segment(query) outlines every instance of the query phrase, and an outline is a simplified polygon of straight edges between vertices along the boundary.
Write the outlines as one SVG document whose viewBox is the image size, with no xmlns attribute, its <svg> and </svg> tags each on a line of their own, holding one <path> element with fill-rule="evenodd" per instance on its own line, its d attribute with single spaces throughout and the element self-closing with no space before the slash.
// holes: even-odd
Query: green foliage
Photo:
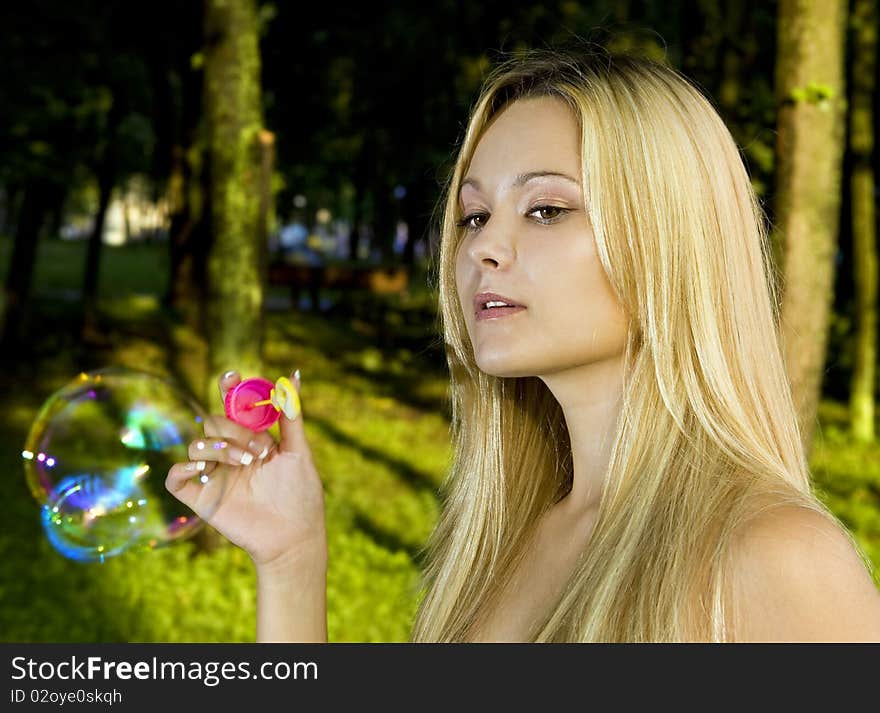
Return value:
<svg viewBox="0 0 880 713">
<path fill-rule="evenodd" d="M 880 587 L 880 443 L 864 445 L 853 442 L 848 433 L 848 411 L 845 405 L 825 399 L 820 406 L 819 415 L 821 427 L 817 434 L 811 461 L 815 492 L 851 531 L 856 541 L 873 564 L 873 579 Z"/>
<path fill-rule="evenodd" d="M 789 94 L 789 99 L 795 103 L 803 102 L 816 105 L 820 110 L 827 111 L 830 104 L 830 100 L 836 96 L 836 92 L 833 87 L 815 82 L 809 82 L 806 86 L 793 88 Z"/>
</svg>

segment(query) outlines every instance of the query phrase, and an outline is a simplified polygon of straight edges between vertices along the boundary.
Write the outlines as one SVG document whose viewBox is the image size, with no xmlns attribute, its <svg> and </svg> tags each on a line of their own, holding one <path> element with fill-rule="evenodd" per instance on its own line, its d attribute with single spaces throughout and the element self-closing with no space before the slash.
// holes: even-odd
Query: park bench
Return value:
<svg viewBox="0 0 880 713">
<path fill-rule="evenodd" d="M 410 274 L 408 266 L 346 265 L 323 265 L 315 266 L 282 262 L 271 262 L 268 269 L 268 281 L 270 285 L 290 286 L 293 305 L 298 304 L 299 293 L 304 290 L 308 291 L 313 306 L 318 304 L 319 290 L 326 289 L 349 291 L 364 291 L 378 295 L 384 295 L 405 292 L 409 285 Z"/>
</svg>

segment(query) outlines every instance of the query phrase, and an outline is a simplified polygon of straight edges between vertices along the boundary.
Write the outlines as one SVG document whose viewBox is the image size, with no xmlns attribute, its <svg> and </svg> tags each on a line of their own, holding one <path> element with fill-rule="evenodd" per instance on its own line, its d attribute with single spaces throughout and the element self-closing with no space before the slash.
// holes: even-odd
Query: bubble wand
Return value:
<svg viewBox="0 0 880 713">
<path fill-rule="evenodd" d="M 263 431 L 272 426 L 283 412 L 290 420 L 296 419 L 301 410 L 299 394 L 288 377 L 281 377 L 275 383 L 260 377 L 244 379 L 228 392 L 224 401 L 225 412 L 228 418 L 254 431 Z"/>
</svg>

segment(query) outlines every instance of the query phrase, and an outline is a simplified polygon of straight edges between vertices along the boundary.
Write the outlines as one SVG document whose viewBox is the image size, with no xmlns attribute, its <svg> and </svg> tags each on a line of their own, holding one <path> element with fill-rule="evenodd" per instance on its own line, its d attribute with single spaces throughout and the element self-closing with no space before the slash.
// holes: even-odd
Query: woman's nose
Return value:
<svg viewBox="0 0 880 713">
<path fill-rule="evenodd" d="M 490 266 L 501 267 L 511 262 L 515 256 L 515 250 L 511 236 L 510 229 L 500 225 L 500 221 L 496 221 L 495 225 L 490 226 L 490 222 L 478 233 L 470 238 L 471 242 L 468 250 L 470 259 L 477 267 Z"/>
</svg>

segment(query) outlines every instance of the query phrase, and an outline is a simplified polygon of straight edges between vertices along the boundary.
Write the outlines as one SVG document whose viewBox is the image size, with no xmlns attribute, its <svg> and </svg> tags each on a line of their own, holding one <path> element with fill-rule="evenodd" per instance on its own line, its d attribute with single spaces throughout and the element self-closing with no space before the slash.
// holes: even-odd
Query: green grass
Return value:
<svg viewBox="0 0 880 713">
<path fill-rule="evenodd" d="M 163 294 L 167 286 L 168 272 L 168 255 L 166 246 L 143 242 L 120 246 L 104 246 L 100 265 L 99 280 L 99 295 L 107 298 L 146 293 Z M 39 241 L 33 281 L 34 295 L 60 298 L 80 290 L 85 267 L 86 241 L 44 240 Z M 4 278 L 12 247 L 12 240 L 0 237 L 0 264 Z"/>
<path fill-rule="evenodd" d="M 847 432 L 847 410 L 844 404 L 828 400 L 821 402 L 819 411 L 820 427 L 815 440 L 810 462 L 815 492 L 849 529 L 873 565 L 873 579 L 880 587 L 880 443 L 864 445 L 852 443 Z"/>
<path fill-rule="evenodd" d="M 25 485 L 19 456 L 27 431 L 44 399 L 81 370 L 114 364 L 180 376 L 180 365 L 198 373 L 198 343 L 170 322 L 159 306 L 167 270 L 163 246 L 134 245 L 106 250 L 102 264 L 101 303 L 105 342 L 85 344 L 71 331 L 79 306 L 64 293 L 78 288 L 84 244 L 47 242 L 41 246 L 34 287 L 35 322 L 26 358 L 0 371 L 0 472 L 5 473 L 4 521 L 0 536 L 0 638 L 7 641 L 87 642 L 94 641 L 253 641 L 255 629 L 255 585 L 252 564 L 244 552 L 228 544 L 208 553 L 189 541 L 147 553 L 121 555 L 102 564 L 82 564 L 65 559 L 48 544 L 39 525 L 39 509 Z M 432 296 L 420 278 L 410 296 L 380 303 L 360 298 L 347 313 L 313 314 L 286 310 L 267 313 L 264 356 L 268 376 L 302 370 L 304 425 L 326 490 L 329 555 L 328 584 L 328 629 L 330 641 L 391 642 L 407 640 L 417 604 L 419 552 L 438 517 L 437 490 L 451 456 L 445 400 L 447 378 L 433 323 Z M 821 427 L 812 460 L 817 492 L 848 525 L 876 567 L 880 562 L 880 446 L 857 446 L 847 442 L 844 406 L 826 399 L 819 412 Z M 0 268 L 8 261 L 9 243 L 0 239 Z"/>
</svg>

